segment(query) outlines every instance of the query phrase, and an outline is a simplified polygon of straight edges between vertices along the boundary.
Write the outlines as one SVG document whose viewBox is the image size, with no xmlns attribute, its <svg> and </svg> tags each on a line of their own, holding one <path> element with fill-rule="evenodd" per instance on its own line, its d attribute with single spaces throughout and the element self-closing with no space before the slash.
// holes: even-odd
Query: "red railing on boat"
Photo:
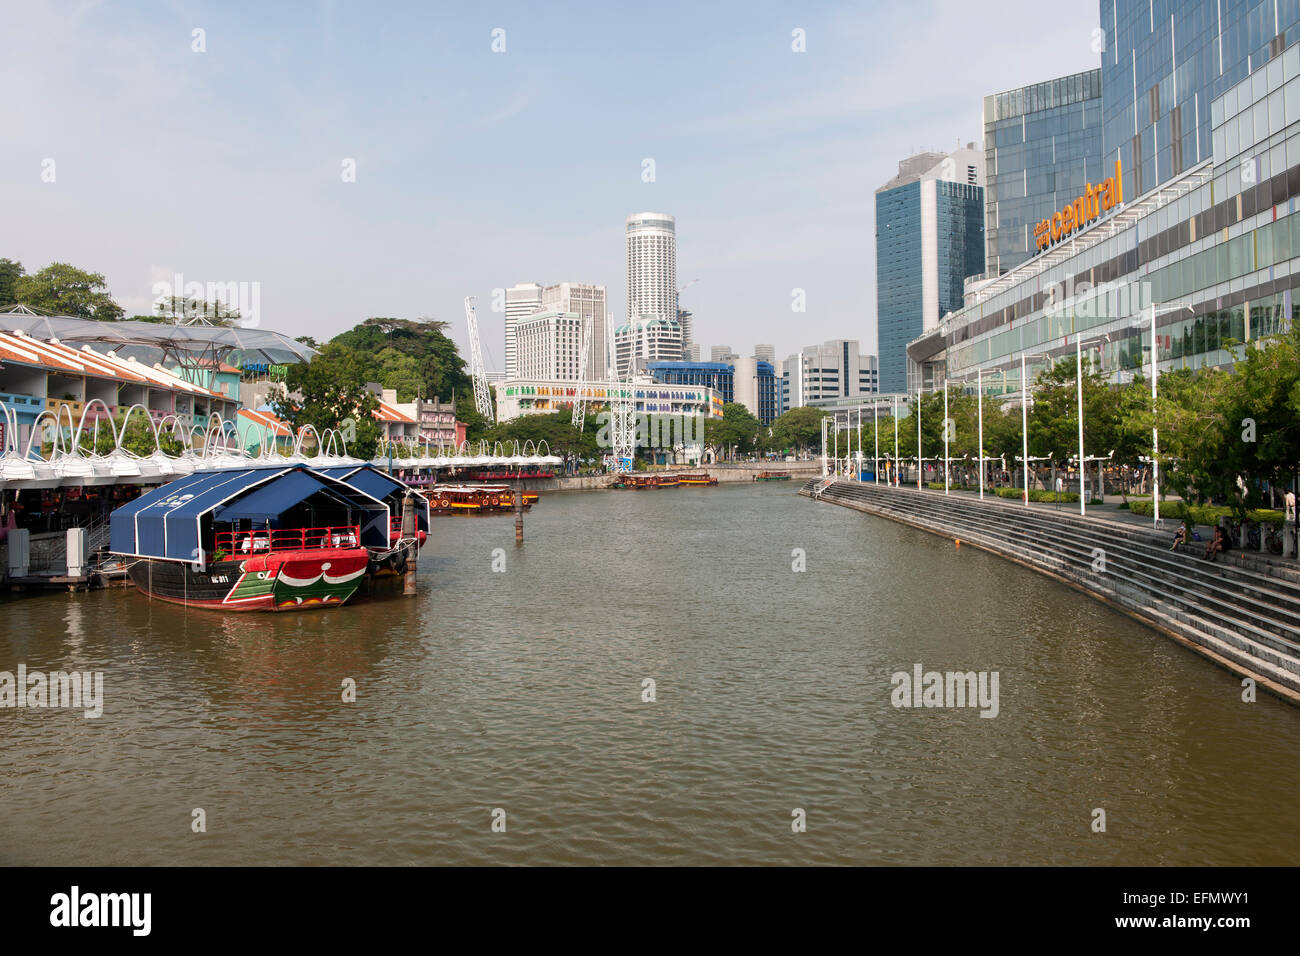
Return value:
<svg viewBox="0 0 1300 956">
<path fill-rule="evenodd" d="M 271 551 L 302 550 L 360 546 L 360 525 L 350 525 L 295 529 L 267 529 L 233 532 L 220 532 L 215 535 L 216 548 L 233 556 L 240 556 Z"/>
</svg>

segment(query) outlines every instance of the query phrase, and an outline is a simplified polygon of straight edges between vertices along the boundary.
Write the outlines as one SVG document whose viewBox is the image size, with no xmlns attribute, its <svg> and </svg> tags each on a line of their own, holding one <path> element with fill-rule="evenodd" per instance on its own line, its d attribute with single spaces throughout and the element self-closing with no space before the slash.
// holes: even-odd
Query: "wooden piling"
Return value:
<svg viewBox="0 0 1300 956">
<path fill-rule="evenodd" d="M 517 544 L 523 544 L 523 496 L 521 487 L 516 484 L 513 494 L 513 506 L 515 517 L 515 539 Z"/>
<path fill-rule="evenodd" d="M 404 581 L 404 595 L 416 595 L 416 568 L 418 549 L 418 538 L 416 530 L 416 519 L 413 495 L 408 493 L 403 500 L 401 530 L 401 535 L 406 544 L 407 552 L 405 558 Z"/>
</svg>

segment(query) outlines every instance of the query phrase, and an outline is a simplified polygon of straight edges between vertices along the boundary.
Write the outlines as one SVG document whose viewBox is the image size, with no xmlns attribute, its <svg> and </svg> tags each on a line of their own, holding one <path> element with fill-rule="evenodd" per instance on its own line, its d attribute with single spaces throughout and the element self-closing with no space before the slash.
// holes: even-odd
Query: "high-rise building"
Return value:
<svg viewBox="0 0 1300 956">
<path fill-rule="evenodd" d="M 577 313 L 545 310 L 517 319 L 515 327 L 516 351 L 516 374 L 513 379 L 560 381 L 578 381 L 580 377 L 580 354 L 582 319 Z"/>
<path fill-rule="evenodd" d="M 505 290 L 505 374 L 508 379 L 517 377 L 517 360 L 515 330 L 515 325 L 518 319 L 542 310 L 542 286 L 537 283 L 520 283 Z"/>
<path fill-rule="evenodd" d="M 753 357 L 737 359 L 733 366 L 735 401 L 743 405 L 756 416 L 762 425 L 770 425 L 779 414 L 778 389 L 772 363 Z"/>
<path fill-rule="evenodd" d="M 543 288 L 541 298 L 541 309 L 551 312 L 576 314 L 592 326 L 590 349 L 586 378 L 590 382 L 608 380 L 608 345 L 606 337 L 606 291 L 604 286 L 580 283 L 565 282 Z"/>
<path fill-rule="evenodd" d="M 1101 138 L 1101 69 L 1095 69 L 984 97 L 986 273 L 992 277 L 1016 267 L 1038 251 L 1034 228 L 1043 218 L 1085 192 L 1086 184 L 1104 180 Z"/>
<path fill-rule="evenodd" d="M 876 394 L 880 391 L 877 356 L 861 354 L 858 340 L 832 340 L 820 345 L 810 346 L 786 359 L 782 364 L 780 407 L 783 411 L 802 406 L 817 404 L 824 401 Z"/>
<path fill-rule="evenodd" d="M 614 333 L 615 369 L 620 381 L 628 375 L 630 367 L 633 371 L 644 372 L 648 362 L 681 361 L 682 352 L 680 328 L 674 319 L 663 319 L 649 314 L 617 328 Z"/>
<path fill-rule="evenodd" d="M 1300 7 L 1292 0 L 1187 0 L 1152 2 L 1148 0 L 1100 0 L 1099 11 L 1106 42 L 1102 54 L 1102 140 L 1104 161 L 1122 163 L 1124 196 L 1134 199 L 1213 156 L 1211 103 L 1300 38 Z"/>
<path fill-rule="evenodd" d="M 692 343 L 683 347 L 684 355 L 682 360 L 694 363 L 700 362 L 701 358 L 701 346 L 697 343 Z"/>
<path fill-rule="evenodd" d="M 941 316 L 963 306 L 964 278 L 984 271 L 984 158 L 973 142 L 948 154 L 922 153 L 899 162 L 899 174 L 876 191 L 877 308 L 880 388 L 887 393 L 907 390 L 907 344 L 923 332 L 937 326 Z"/>
<path fill-rule="evenodd" d="M 727 363 L 734 362 L 740 356 L 731 350 L 729 346 L 721 345 L 723 346 L 713 346 L 710 350 L 710 361 Z"/>
<path fill-rule="evenodd" d="M 910 373 L 935 385 L 951 380 L 1021 404 L 1036 377 L 1062 358 L 1073 363 L 1078 357 L 1119 385 L 1150 374 L 1152 361 L 1163 371 L 1232 367 L 1246 350 L 1292 330 L 1300 315 L 1300 36 L 1294 4 L 1122 3 L 1102 4 L 1102 25 L 1108 32 L 1102 91 L 1107 168 L 1099 214 L 1096 185 L 1053 214 L 1050 251 L 968 291 L 965 307 L 909 344 Z M 1109 126 L 1113 105 L 1127 101 L 1118 111 L 1123 137 Z M 1209 115 L 1209 151 L 1199 131 Z M 1240 79 L 1220 91 L 1221 74 Z M 1279 51 L 1281 34 L 1293 41 Z"/>
<path fill-rule="evenodd" d="M 754 347 L 754 357 L 762 361 L 766 361 L 772 364 L 775 360 L 775 346 L 772 344 L 756 344 Z"/>
<path fill-rule="evenodd" d="M 628 321 L 645 316 L 651 316 L 672 322 L 679 334 L 677 295 L 675 218 L 668 214 L 645 212 L 626 217 L 627 315 Z"/>
</svg>

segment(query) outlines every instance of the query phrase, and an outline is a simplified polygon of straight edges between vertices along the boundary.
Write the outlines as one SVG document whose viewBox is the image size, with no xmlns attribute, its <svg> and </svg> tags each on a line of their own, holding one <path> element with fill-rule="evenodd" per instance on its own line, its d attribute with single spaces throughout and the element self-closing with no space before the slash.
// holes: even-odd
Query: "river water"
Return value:
<svg viewBox="0 0 1300 956">
<path fill-rule="evenodd" d="M 0 709 L 0 864 L 909 864 L 1294 864 L 1300 861 L 1300 711 L 1267 697 L 1243 704 L 1238 679 L 1092 599 L 997 557 L 867 515 L 800 498 L 793 483 L 547 495 L 526 518 L 526 544 L 515 548 L 512 517 L 438 519 L 420 564 L 418 597 L 395 590 L 339 609 L 286 615 L 190 613 L 125 590 L 19 599 L 0 604 L 0 669 L 103 671 L 105 706 L 98 720 L 65 710 Z M 983 719 L 978 708 L 895 708 L 891 674 L 924 670 L 998 672 L 998 716 Z M 341 700 L 347 678 L 356 682 L 355 703 Z M 202 809 L 207 832 L 193 832 L 194 810 Z M 1105 810 L 1105 832 L 1093 832 L 1096 809 Z"/>
</svg>

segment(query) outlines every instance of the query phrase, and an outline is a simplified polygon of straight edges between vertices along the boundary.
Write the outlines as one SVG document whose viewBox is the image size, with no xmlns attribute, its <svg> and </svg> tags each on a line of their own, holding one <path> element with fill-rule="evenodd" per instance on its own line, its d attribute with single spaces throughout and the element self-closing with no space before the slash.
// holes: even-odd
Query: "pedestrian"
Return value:
<svg viewBox="0 0 1300 956">
<path fill-rule="evenodd" d="M 1177 530 L 1170 548 L 1171 551 L 1177 550 L 1181 546 L 1185 544 L 1187 539 L 1187 526 L 1184 520 Z"/>
<path fill-rule="evenodd" d="M 1228 541 L 1221 524 L 1215 528 L 1214 536 L 1207 546 L 1205 554 L 1206 560 L 1213 561 L 1216 554 L 1226 551 L 1228 548 Z"/>
</svg>

